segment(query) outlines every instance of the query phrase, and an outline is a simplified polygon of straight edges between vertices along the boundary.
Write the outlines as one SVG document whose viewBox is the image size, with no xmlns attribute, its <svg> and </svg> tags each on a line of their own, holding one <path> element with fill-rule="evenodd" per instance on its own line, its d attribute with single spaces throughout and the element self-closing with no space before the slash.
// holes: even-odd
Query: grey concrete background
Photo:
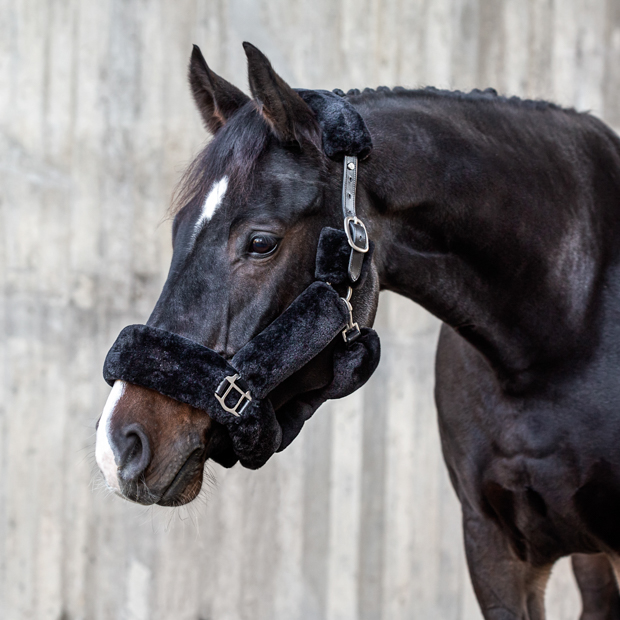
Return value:
<svg viewBox="0 0 620 620">
<path fill-rule="evenodd" d="M 381 367 L 367 387 L 343 402 L 323 406 L 291 448 L 257 472 L 211 468 L 216 483 L 187 509 L 145 509 L 106 495 L 93 466 L 94 426 L 109 390 L 100 376 L 104 354 L 124 324 L 145 321 L 158 295 L 170 258 L 170 222 L 164 218 L 175 181 L 206 138 L 185 85 L 186 65 L 193 42 L 200 44 L 213 69 L 245 89 L 244 38 L 259 46 L 293 87 L 435 86 L 453 88 L 494 87 L 503 93 L 545 98 L 591 111 L 620 127 L 620 1 L 607 0 L 0 0 L 0 508 L 0 618 L 8 620 L 148 619 L 167 620 L 376 620 L 466 620 L 480 618 L 464 566 L 458 506 L 441 462 L 432 397 L 432 368 L 438 321 L 406 299 L 383 295 L 377 323 L 384 349 Z M 577 619 L 580 606 L 566 561 L 557 566 L 548 594 L 551 620 Z"/>
</svg>

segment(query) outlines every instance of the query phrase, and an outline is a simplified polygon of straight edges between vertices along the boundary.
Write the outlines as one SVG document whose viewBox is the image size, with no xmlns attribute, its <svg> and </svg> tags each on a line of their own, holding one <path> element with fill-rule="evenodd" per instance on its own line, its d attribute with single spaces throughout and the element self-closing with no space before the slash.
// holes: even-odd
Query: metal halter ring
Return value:
<svg viewBox="0 0 620 620">
<path fill-rule="evenodd" d="M 344 228 L 349 245 L 356 251 L 362 253 L 367 253 L 369 249 L 369 239 L 366 227 L 362 221 L 356 216 L 349 216 L 344 219 Z M 354 226 L 360 226 L 363 232 L 363 239 L 364 245 L 359 247 L 352 235 L 350 225 L 352 222 Z"/>
<path fill-rule="evenodd" d="M 239 379 L 239 374 L 225 377 L 220 384 L 214 395 L 224 410 L 238 417 L 242 414 L 245 409 L 252 399 L 249 389 L 244 390 L 243 388 L 236 384 L 236 380 Z M 232 408 L 227 406 L 225 401 L 229 394 L 234 388 L 240 395 L 238 400 Z M 226 381 L 229 385 L 226 389 Z"/>
</svg>

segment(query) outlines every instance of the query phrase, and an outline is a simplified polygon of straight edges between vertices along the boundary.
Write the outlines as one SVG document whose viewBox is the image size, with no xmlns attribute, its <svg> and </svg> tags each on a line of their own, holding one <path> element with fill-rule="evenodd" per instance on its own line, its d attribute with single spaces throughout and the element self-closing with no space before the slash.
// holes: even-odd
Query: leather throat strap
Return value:
<svg viewBox="0 0 620 620">
<path fill-rule="evenodd" d="M 344 221 L 344 228 L 351 250 L 348 267 L 348 274 L 351 286 L 357 284 L 361 274 L 365 255 L 369 248 L 369 239 L 365 225 L 356 215 L 356 195 L 358 160 L 357 156 L 345 156 L 344 164 L 342 204 Z"/>
</svg>

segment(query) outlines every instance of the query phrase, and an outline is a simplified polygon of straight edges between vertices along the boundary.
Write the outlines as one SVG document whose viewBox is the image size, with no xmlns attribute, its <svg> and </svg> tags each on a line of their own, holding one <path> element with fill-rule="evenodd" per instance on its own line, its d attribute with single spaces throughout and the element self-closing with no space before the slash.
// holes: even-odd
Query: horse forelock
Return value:
<svg viewBox="0 0 620 620">
<path fill-rule="evenodd" d="M 197 217 L 205 200 L 212 188 L 224 178 L 227 178 L 227 195 L 236 197 L 235 202 L 240 205 L 246 203 L 255 186 L 257 164 L 266 153 L 277 147 L 303 154 L 310 166 L 318 166 L 322 171 L 325 167 L 326 157 L 313 140 L 303 135 L 296 141 L 285 143 L 280 141 L 254 101 L 249 101 L 221 128 L 190 164 L 178 184 L 173 196 L 170 214 L 174 218 L 184 207 L 188 207 Z"/>
<path fill-rule="evenodd" d="M 228 178 L 228 191 L 240 191 L 247 195 L 251 187 L 252 173 L 259 158 L 267 149 L 272 136 L 270 128 L 253 102 L 247 102 L 198 154 L 180 179 L 174 194 L 170 212 L 171 216 L 175 216 L 183 207 L 198 204 L 202 205 L 213 185 L 223 178 Z"/>
</svg>

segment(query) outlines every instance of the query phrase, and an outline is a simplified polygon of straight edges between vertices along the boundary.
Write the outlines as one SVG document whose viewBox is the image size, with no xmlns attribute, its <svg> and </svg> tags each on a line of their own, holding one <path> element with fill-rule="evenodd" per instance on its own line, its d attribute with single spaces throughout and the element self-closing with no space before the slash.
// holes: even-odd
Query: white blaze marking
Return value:
<svg viewBox="0 0 620 620">
<path fill-rule="evenodd" d="M 102 472 L 108 485 L 114 490 L 120 493 L 120 487 L 117 474 L 117 466 L 109 440 L 109 430 L 111 418 L 118 402 L 124 393 L 126 383 L 117 379 L 114 384 L 106 402 L 98 427 L 96 437 L 96 448 L 95 452 L 97 464 Z"/>
<path fill-rule="evenodd" d="M 206 223 L 208 223 L 223 200 L 228 184 L 228 177 L 225 176 L 214 184 L 208 193 L 203 204 L 202 211 L 195 225 L 191 243 L 193 245 L 198 235 Z"/>
</svg>

